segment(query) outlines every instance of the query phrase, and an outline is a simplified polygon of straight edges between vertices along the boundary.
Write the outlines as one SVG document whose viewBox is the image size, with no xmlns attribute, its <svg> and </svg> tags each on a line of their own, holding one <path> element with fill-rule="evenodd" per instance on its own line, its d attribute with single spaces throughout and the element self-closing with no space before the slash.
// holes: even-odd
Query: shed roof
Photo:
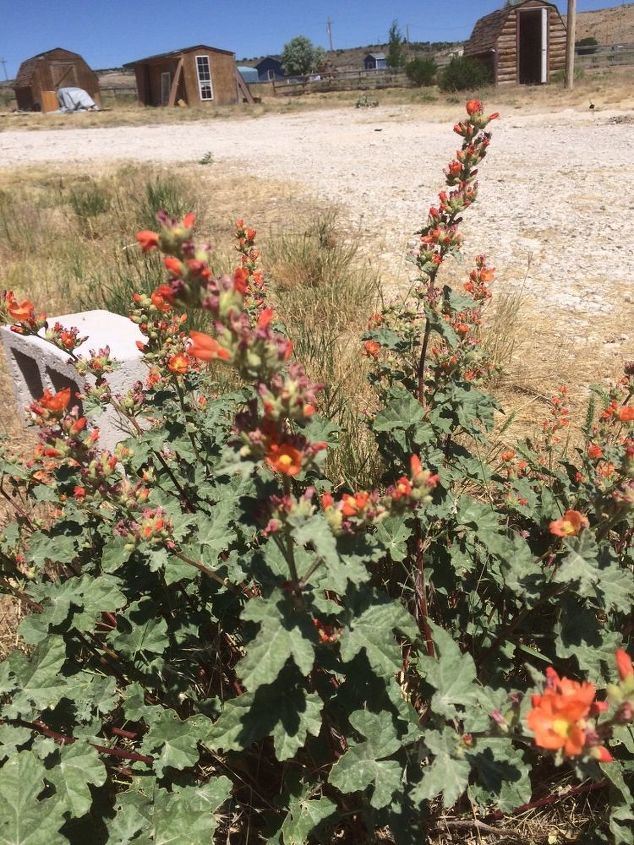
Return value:
<svg viewBox="0 0 634 845">
<path fill-rule="evenodd" d="M 131 67 L 137 64 L 159 59 L 175 57 L 179 57 L 183 54 L 193 52 L 199 50 L 203 50 L 231 55 L 235 55 L 233 51 L 229 51 L 203 44 L 199 44 L 175 50 L 157 54 L 135 60 L 124 64 L 123 67 Z"/>
<path fill-rule="evenodd" d="M 372 52 L 367 54 L 366 53 L 366 58 L 371 57 L 375 59 L 385 59 L 387 55 L 383 52 Z"/>
<path fill-rule="evenodd" d="M 259 60 L 255 67 L 257 67 L 267 61 L 271 61 L 271 60 L 275 62 L 282 63 L 282 55 L 268 55 Z"/>
<path fill-rule="evenodd" d="M 63 53 L 67 56 L 73 59 L 77 59 L 85 63 L 85 61 L 80 54 L 64 49 L 66 48 L 57 47 L 43 52 L 23 61 L 20 66 L 15 80 L 13 86 L 14 88 L 23 87 L 28 87 L 31 83 L 36 63 L 54 53 Z"/>
<path fill-rule="evenodd" d="M 469 39 L 465 45 L 465 53 L 475 54 L 485 52 L 495 48 L 497 40 L 509 15 L 513 13 L 519 8 L 532 0 L 521 0 L 523 1 L 493 12 L 479 19 L 476 23 Z M 555 4 L 550 2 L 543 2 L 539 5 L 553 8 L 559 15 L 559 10 Z"/>
</svg>

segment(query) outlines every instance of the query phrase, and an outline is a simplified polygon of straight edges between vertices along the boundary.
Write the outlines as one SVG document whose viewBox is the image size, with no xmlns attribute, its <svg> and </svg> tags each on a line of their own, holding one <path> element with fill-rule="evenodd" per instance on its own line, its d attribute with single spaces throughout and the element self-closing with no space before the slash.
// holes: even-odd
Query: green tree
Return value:
<svg viewBox="0 0 634 845">
<path fill-rule="evenodd" d="M 282 56 L 282 63 L 286 74 L 290 76 L 302 76 L 315 72 L 323 61 L 325 56 L 325 51 L 321 47 L 313 45 L 310 39 L 304 36 L 297 36 L 284 45 Z"/>
<path fill-rule="evenodd" d="M 390 27 L 388 34 L 388 40 L 387 63 L 391 68 L 401 68 L 405 63 L 405 51 L 404 46 L 405 40 L 398 25 L 398 21 L 395 19 Z"/>
</svg>

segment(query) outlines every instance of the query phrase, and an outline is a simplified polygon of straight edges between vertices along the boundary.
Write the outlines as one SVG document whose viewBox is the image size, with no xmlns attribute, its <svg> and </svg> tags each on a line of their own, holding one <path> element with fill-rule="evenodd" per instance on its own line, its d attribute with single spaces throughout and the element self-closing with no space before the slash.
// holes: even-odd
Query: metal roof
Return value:
<svg viewBox="0 0 634 845">
<path fill-rule="evenodd" d="M 204 50 L 231 55 L 235 55 L 234 51 L 229 51 L 203 44 L 201 44 L 157 54 L 135 60 L 124 64 L 123 67 L 131 67 L 137 64 L 164 58 L 178 57 L 183 54 L 193 52 L 197 50 Z"/>
</svg>

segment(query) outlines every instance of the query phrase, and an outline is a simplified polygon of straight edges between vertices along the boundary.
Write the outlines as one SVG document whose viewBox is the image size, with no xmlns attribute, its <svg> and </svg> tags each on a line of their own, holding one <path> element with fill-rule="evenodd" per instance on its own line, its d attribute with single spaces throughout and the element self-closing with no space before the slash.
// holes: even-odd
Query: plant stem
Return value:
<svg viewBox="0 0 634 845">
<path fill-rule="evenodd" d="M 425 580 L 424 567 L 424 556 L 425 548 L 419 521 L 417 519 L 415 532 L 416 552 L 415 589 L 416 601 L 416 616 L 419 627 L 424 640 L 428 656 L 435 657 L 435 649 L 428 617 L 428 609 Z"/>
<path fill-rule="evenodd" d="M 223 578 L 214 570 L 202 563 L 186 556 L 183 552 L 173 549 L 167 551 L 189 565 L 194 567 L 199 571 L 204 574 L 212 580 L 239 595 L 243 595 L 249 598 L 254 597 L 254 592 L 246 586 L 238 586 L 229 581 L 227 578 Z"/>
</svg>

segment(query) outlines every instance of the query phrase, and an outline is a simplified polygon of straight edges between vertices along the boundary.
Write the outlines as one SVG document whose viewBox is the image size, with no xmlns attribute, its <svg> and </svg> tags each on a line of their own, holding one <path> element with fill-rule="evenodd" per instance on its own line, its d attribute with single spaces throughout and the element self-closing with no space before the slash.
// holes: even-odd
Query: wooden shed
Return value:
<svg viewBox="0 0 634 845">
<path fill-rule="evenodd" d="M 21 64 L 13 87 L 14 87 L 18 109 L 30 111 L 55 111 L 58 107 L 56 92 L 59 87 L 78 87 L 84 89 L 98 105 L 101 105 L 98 77 L 79 54 L 60 48 L 55 48 L 28 59 Z"/>
<path fill-rule="evenodd" d="M 565 66 L 566 27 L 556 5 L 542 0 L 525 0 L 494 12 L 478 20 L 464 50 L 464 55 L 479 59 L 489 67 L 495 84 L 544 84 L 549 82 L 553 71 L 562 70 Z"/>
<path fill-rule="evenodd" d="M 198 45 L 156 55 L 125 64 L 124 68 L 134 68 L 139 102 L 144 105 L 155 106 L 172 106 L 182 101 L 188 105 L 212 104 L 221 105 L 237 104 L 242 98 L 249 99 L 248 88 L 236 70 L 235 53 L 205 45 Z"/>
<path fill-rule="evenodd" d="M 366 71 L 377 70 L 382 70 L 387 68 L 387 59 L 385 53 L 381 52 L 369 53 L 364 57 L 364 67 Z"/>
</svg>

